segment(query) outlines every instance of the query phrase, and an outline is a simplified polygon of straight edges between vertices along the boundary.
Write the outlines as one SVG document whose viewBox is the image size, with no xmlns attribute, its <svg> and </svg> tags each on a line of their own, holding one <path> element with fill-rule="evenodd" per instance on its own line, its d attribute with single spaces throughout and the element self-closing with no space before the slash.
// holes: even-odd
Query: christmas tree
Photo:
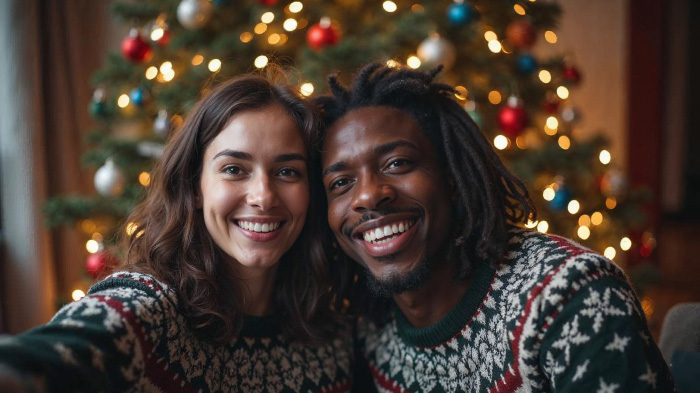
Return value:
<svg viewBox="0 0 700 393">
<path fill-rule="evenodd" d="M 94 195 L 54 198 L 44 207 L 49 226 L 77 226 L 85 235 L 87 252 L 86 271 L 93 279 L 106 271 L 119 256 L 110 250 L 119 231 L 131 231 L 134 225 L 124 220 L 143 196 L 150 179 L 149 173 L 167 138 L 205 90 L 219 81 L 275 63 L 283 67 L 304 96 L 323 93 L 327 74 L 337 71 L 345 81 L 362 65 L 376 60 L 395 66 L 427 69 L 443 64 L 442 81 L 457 87 L 455 97 L 481 127 L 513 172 L 526 183 L 540 214 L 528 227 L 569 237 L 613 259 L 631 249 L 645 258 L 651 254 L 656 241 L 645 229 L 645 217 L 638 205 L 649 196 L 629 188 L 623 173 L 612 163 L 603 135 L 583 140 L 577 131 L 578 110 L 567 100 L 581 80 L 581 74 L 570 58 L 537 58 L 531 51 L 536 43 L 554 43 L 560 10 L 556 3 L 532 0 L 333 1 L 223 0 L 144 0 L 113 3 L 112 12 L 132 30 L 123 40 L 120 53 L 109 55 L 103 68 L 94 77 L 95 93 L 89 108 L 98 125 L 89 136 L 89 149 L 84 156 L 86 166 L 96 168 Z"/>
</svg>

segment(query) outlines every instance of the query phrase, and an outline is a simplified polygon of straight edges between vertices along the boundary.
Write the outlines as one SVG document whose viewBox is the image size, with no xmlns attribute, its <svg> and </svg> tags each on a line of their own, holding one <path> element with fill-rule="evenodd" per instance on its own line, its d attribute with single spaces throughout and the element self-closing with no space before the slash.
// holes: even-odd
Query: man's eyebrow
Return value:
<svg viewBox="0 0 700 393">
<path fill-rule="evenodd" d="M 252 160 L 252 155 L 248 153 L 240 151 L 231 150 L 229 149 L 225 149 L 216 154 L 213 158 L 213 160 L 221 156 L 225 156 L 246 160 Z"/>
<path fill-rule="evenodd" d="M 344 170 L 348 168 L 348 164 L 344 161 L 340 161 L 330 165 L 323 171 L 322 176 L 323 177 L 324 177 L 331 173 L 340 171 Z"/>
<path fill-rule="evenodd" d="M 306 157 L 303 155 L 299 153 L 285 153 L 287 154 L 282 154 L 275 157 L 274 162 L 277 163 L 300 160 L 301 161 L 306 161 Z"/>
<path fill-rule="evenodd" d="M 373 151 L 377 155 L 388 153 L 399 147 L 407 147 L 412 148 L 418 150 L 417 146 L 412 143 L 401 140 L 396 141 L 381 145 L 374 147 Z"/>
</svg>

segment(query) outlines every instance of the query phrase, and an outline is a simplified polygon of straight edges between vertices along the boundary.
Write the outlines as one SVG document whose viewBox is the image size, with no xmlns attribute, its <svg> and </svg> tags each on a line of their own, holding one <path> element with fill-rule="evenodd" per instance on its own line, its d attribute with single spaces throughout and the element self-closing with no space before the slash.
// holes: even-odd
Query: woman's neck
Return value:
<svg viewBox="0 0 700 393">
<path fill-rule="evenodd" d="M 278 265 L 266 268 L 254 268 L 237 266 L 234 270 L 234 279 L 238 288 L 241 288 L 241 294 L 243 298 L 243 312 L 248 315 L 257 316 L 270 315 L 272 306 L 272 298 L 274 293 L 276 273 Z"/>
</svg>

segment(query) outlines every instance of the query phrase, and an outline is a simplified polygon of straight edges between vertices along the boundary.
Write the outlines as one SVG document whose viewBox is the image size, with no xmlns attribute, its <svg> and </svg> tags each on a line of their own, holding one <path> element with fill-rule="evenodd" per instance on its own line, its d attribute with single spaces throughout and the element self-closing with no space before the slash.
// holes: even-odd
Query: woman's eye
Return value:
<svg viewBox="0 0 700 393">
<path fill-rule="evenodd" d="M 237 166 L 229 165 L 224 168 L 224 172 L 230 175 L 238 175 L 242 173 L 242 169 L 241 168 Z"/>
<path fill-rule="evenodd" d="M 301 177 L 301 173 L 297 170 L 292 168 L 283 168 L 283 169 L 279 171 L 279 175 L 283 177 Z"/>
</svg>

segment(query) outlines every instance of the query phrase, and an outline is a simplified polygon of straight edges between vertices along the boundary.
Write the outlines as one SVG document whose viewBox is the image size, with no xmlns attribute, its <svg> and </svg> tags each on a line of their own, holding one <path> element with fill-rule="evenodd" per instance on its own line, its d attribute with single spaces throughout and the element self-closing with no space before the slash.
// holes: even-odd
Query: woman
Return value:
<svg viewBox="0 0 700 393">
<path fill-rule="evenodd" d="M 316 126 L 312 110 L 292 91 L 259 76 L 247 75 L 227 82 L 212 90 L 192 111 L 184 124 L 168 143 L 154 174 L 145 200 L 127 221 L 137 223 L 137 228 L 127 240 L 125 269 L 96 284 L 86 297 L 63 308 L 50 323 L 0 343 L 0 364 L 5 363 L 11 374 L 37 390 L 62 391 L 235 391 L 248 392 L 349 391 L 352 338 L 337 316 L 331 313 L 332 302 L 322 245 L 317 235 L 322 217 L 323 201 L 310 201 L 318 181 L 308 179 L 320 172 L 312 167 Z"/>
</svg>

